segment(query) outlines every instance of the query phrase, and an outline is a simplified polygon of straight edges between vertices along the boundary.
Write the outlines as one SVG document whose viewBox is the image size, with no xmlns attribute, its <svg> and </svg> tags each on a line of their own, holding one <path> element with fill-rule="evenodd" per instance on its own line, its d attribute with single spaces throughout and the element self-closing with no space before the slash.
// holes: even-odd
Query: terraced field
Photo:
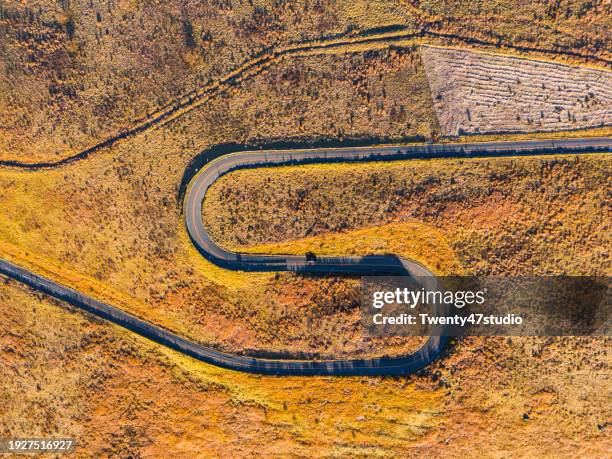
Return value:
<svg viewBox="0 0 612 459">
<path fill-rule="evenodd" d="M 444 135 L 508 132 L 530 132 L 581 129 L 608 125 L 612 124 L 612 71 L 576 67 L 539 61 L 447 48 L 424 46 L 421 51 L 441 129 Z"/>
</svg>

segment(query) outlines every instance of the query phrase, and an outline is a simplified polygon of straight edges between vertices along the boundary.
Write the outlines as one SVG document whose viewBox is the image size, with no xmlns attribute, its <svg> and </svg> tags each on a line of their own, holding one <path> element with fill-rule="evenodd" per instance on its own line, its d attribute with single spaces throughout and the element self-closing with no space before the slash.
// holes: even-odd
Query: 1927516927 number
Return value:
<svg viewBox="0 0 612 459">
<path fill-rule="evenodd" d="M 11 453 L 15 454 L 24 453 L 37 453 L 54 452 L 58 453 L 69 452 L 73 450 L 75 446 L 75 442 L 73 439 L 63 438 L 55 438 L 51 439 L 39 438 L 5 438 L 0 440 L 0 453 Z"/>
</svg>

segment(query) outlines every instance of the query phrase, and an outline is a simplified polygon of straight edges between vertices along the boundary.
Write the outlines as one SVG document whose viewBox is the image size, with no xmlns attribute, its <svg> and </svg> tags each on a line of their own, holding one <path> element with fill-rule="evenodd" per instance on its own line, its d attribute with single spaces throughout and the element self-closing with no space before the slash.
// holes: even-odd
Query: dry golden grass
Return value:
<svg viewBox="0 0 612 459">
<path fill-rule="evenodd" d="M 565 15 L 566 3 L 499 2 L 480 10 L 471 2 L 396 3 L 355 1 L 287 3 L 245 2 L 217 4 L 126 2 L 110 5 L 79 1 L 27 4 L 5 1 L 0 10 L 0 157 L 30 161 L 63 157 L 126 127 L 188 91 L 215 88 L 215 97 L 202 99 L 170 122 L 63 168 L 33 172 L 0 169 L 0 249 L 2 256 L 201 342 L 231 350 L 310 352 L 326 355 L 370 355 L 375 349 L 355 339 L 355 328 L 337 328 L 351 302 L 351 281 L 304 279 L 287 275 L 231 273 L 202 260 L 184 232 L 177 186 L 191 157 L 218 143 L 293 138 L 381 136 L 399 139 L 417 134 L 434 136 L 438 132 L 424 88 L 422 68 L 411 52 L 416 43 L 459 44 L 458 40 L 407 39 L 385 30 L 373 35 L 381 40 L 365 43 L 355 38 L 358 31 L 397 24 L 409 26 L 402 36 L 419 27 L 502 41 L 501 53 L 522 53 L 503 44 L 532 45 L 609 56 L 606 7 L 596 2 Z M 608 383 L 597 375 L 609 371 L 609 340 L 464 339 L 422 376 L 400 379 L 265 378 L 229 372 L 185 358 L 116 327 L 92 321 L 2 279 L 0 325 L 6 332 L 0 338 L 0 417 L 4 435 L 73 435 L 96 456 L 297 455 L 461 456 L 499 451 L 522 455 L 602 456 L 610 437 L 606 417 Z M 568 198 L 553 216 L 534 190 L 536 213 L 519 213 L 519 221 L 497 222 L 511 212 L 505 201 L 512 188 L 527 189 L 535 170 L 504 178 L 504 164 L 491 165 L 489 181 L 499 178 L 501 193 L 492 197 L 460 166 L 436 165 L 435 172 L 451 182 L 447 169 L 463 172 L 453 191 L 482 204 L 466 208 L 451 202 L 433 181 L 402 213 L 387 213 L 385 197 L 359 198 L 364 210 L 376 210 L 367 220 L 362 213 L 339 221 L 323 218 L 331 226 L 316 239 L 264 248 L 300 252 L 312 243 L 331 252 L 348 250 L 351 239 L 359 251 L 392 250 L 416 257 L 437 270 L 467 268 L 473 272 L 512 272 L 522 265 L 545 272 L 610 272 L 602 236 L 601 178 L 605 160 L 592 160 L 589 167 L 557 163 L 541 180 L 555 202 Z M 280 49 L 338 32 L 334 48 L 298 51 L 249 73 L 236 86 L 214 83 L 269 46 Z M 384 164 L 349 173 L 369 191 L 368 174 L 403 175 Z M 525 243 L 534 230 L 538 251 L 529 259 Z M 594 59 L 559 57 L 564 60 L 603 65 Z M 402 344 L 392 343 L 376 353 L 396 352 Z M 270 215 L 252 213 L 253 223 L 266 222 Z M 328 301 L 327 290 L 343 299 L 342 304 Z M 423 212 L 426 203 L 436 203 L 436 213 Z M 334 228 L 345 232 L 331 239 L 326 232 Z M 399 231 L 420 243 L 415 245 L 397 235 Z M 577 215 L 576 228 L 565 223 Z M 286 318 L 300 321 L 291 329 Z"/>
<path fill-rule="evenodd" d="M 371 50 L 349 55 L 330 56 L 296 57 L 282 61 L 270 72 L 254 78 L 250 84 L 251 97 L 245 98 L 236 98 L 230 106 L 230 115 L 253 124 L 265 122 L 269 137 L 280 139 L 312 136 L 313 131 L 319 135 L 341 140 L 352 137 L 399 139 L 407 137 L 417 137 L 428 139 L 440 133 L 432 106 L 428 83 L 417 49 L 412 46 L 400 49 Z M 242 141 L 249 142 L 259 141 L 263 139 L 244 137 Z"/>
<path fill-rule="evenodd" d="M 363 378 L 288 378 L 260 377 L 223 370 L 191 360 L 119 328 L 66 310 L 66 306 L 34 294 L 15 283 L 3 281 L 0 287 L 0 299 L 5 306 L 0 312 L 0 324 L 11 331 L 0 337 L 0 420 L 3 436 L 71 436 L 78 441 L 77 457 L 153 456 L 194 457 L 293 454 L 315 456 L 335 454 L 349 449 L 362 454 L 372 451 L 382 454 L 398 451 L 425 437 L 441 423 L 442 390 L 424 378 L 410 382 L 393 379 Z"/>
<path fill-rule="evenodd" d="M 267 47 L 341 32 L 345 26 L 325 0 L 321 1 L 318 8 L 310 8 L 309 2 L 295 2 L 291 5 L 273 8 L 272 2 L 227 4 L 220 2 L 191 4 L 187 2 L 140 2 L 131 0 L 114 4 L 90 0 L 59 3 L 42 1 L 27 5 L 17 1 L 4 2 L 0 11 L 0 48 L 3 56 L 0 83 L 0 158 L 52 160 L 62 156 L 66 150 L 77 150 L 131 125 L 133 121 L 224 75 Z"/>
<path fill-rule="evenodd" d="M 0 326 L 9 331 L 0 337 L 0 418 L 3 436 L 74 436 L 78 442 L 77 457 L 156 456 L 192 457 L 296 455 L 304 457 L 425 455 L 431 457 L 490 456 L 496 454 L 530 455 L 562 457 L 604 457 L 609 442 L 608 405 L 609 339 L 471 338 L 454 345 L 451 354 L 432 366 L 425 375 L 407 378 L 287 378 L 261 377 L 226 371 L 186 358 L 113 325 L 99 321 L 10 282 L 1 281 L 0 288 Z"/>
<path fill-rule="evenodd" d="M 612 136 L 612 126 L 604 127 L 590 129 L 552 132 L 525 133 L 505 134 L 492 134 L 470 135 L 459 136 L 457 141 L 472 142 L 477 140 L 485 142 L 492 141 L 530 140 L 531 139 L 550 139 L 567 138 L 590 137 L 600 137 Z"/>
<path fill-rule="evenodd" d="M 371 53 L 367 61 L 358 54 L 301 59 L 307 76 L 294 81 L 295 76 L 284 63 L 252 79 L 244 89 L 235 88 L 201 108 L 192 111 L 179 121 L 134 138 L 82 161 L 61 168 L 32 172 L 5 169 L 0 172 L 0 238 L 3 256 L 59 281 L 80 289 L 149 320 L 205 343 L 232 350 L 257 349 L 265 351 L 313 352 L 328 355 L 344 355 L 354 351 L 371 352 L 361 341 L 351 339 L 356 332 L 354 320 L 350 329 L 335 333 L 338 342 L 322 341 L 328 329 L 341 325 L 343 317 L 326 314 L 314 319 L 315 311 L 293 305 L 282 284 L 295 281 L 285 276 L 278 279 L 272 274 L 250 274 L 229 272 L 205 262 L 193 247 L 184 230 L 177 190 L 184 168 L 192 157 L 212 144 L 227 141 L 290 136 L 294 128 L 296 108 L 273 112 L 278 105 L 264 96 L 277 86 L 291 85 L 291 94 L 299 95 L 318 88 L 319 96 L 302 104 L 305 137 L 336 135 L 341 131 L 351 136 L 369 131 L 365 111 L 354 117 L 354 124 L 339 114 L 349 112 L 355 98 L 370 98 L 372 106 L 381 105 L 386 109 L 377 112 L 377 122 L 400 137 L 409 136 L 416 131 L 401 118 L 391 116 L 391 103 L 404 83 L 423 81 L 422 73 L 415 72 L 410 51 L 382 51 Z M 316 109 L 327 96 L 331 98 L 334 85 L 321 81 L 338 81 L 342 90 L 334 94 L 337 120 L 334 127 L 319 124 L 320 117 Z M 320 299 L 322 311 L 346 306 L 325 304 L 324 286 L 312 279 L 303 284 L 305 302 L 315 295 Z M 259 118 L 249 116 L 257 105 L 284 122 L 262 125 Z M 279 315 L 296 318 L 297 326 L 288 327 L 286 322 L 277 322 Z M 346 81 L 352 65 L 358 70 L 358 79 Z M 414 98 L 414 110 L 407 110 L 409 116 L 419 112 L 419 98 Z M 275 311 L 265 307 L 271 300 L 279 303 Z M 290 97 L 277 88 L 278 98 Z M 313 333 L 304 332 L 307 326 L 312 327 Z"/>
<path fill-rule="evenodd" d="M 553 2 L 545 0 L 520 0 L 509 2 L 501 0 L 486 1 L 461 0 L 450 2 L 443 0 L 425 0 L 418 3 L 418 15 L 434 23 L 432 28 L 459 35 L 468 35 L 474 38 L 497 42 L 501 48 L 513 45 L 532 48 L 572 51 L 580 53 L 595 54 L 610 59 L 611 51 L 609 44 L 611 37 L 609 25 L 610 5 L 607 1 L 573 0 L 561 0 Z"/>
<path fill-rule="evenodd" d="M 106 2 L 76 1 L 60 3 L 44 1 L 26 4 L 14 0 L 3 3 L 0 14 L 0 48 L 3 54 L 0 76 L 0 158 L 27 161 L 54 160 L 74 154 L 104 138 L 134 126 L 150 115 L 198 91 L 219 94 L 230 86 L 218 82 L 268 55 L 271 62 L 279 60 L 270 50 L 281 52 L 294 48 L 290 55 L 309 54 L 308 48 L 300 53 L 301 43 L 346 43 L 330 52 L 343 52 L 428 42 L 446 45 L 465 45 L 469 39 L 472 45 L 517 54 L 527 53 L 574 62 L 609 66 L 608 5 L 590 2 L 495 2 L 474 6 L 473 2 L 427 2 L 421 3 L 381 1 L 373 2 L 347 0 L 308 2 L 212 2 L 205 5 L 176 2 L 158 4 L 129 1 L 111 5 Z M 364 32 L 381 40 L 375 43 L 355 45 L 356 36 Z M 401 40 L 404 36 L 421 29 L 429 34 L 419 40 Z"/>
<path fill-rule="evenodd" d="M 400 231 L 391 238 L 396 243 L 430 236 L 449 245 L 465 271 L 480 274 L 610 274 L 609 202 L 604 197 L 611 163 L 607 156 L 593 155 L 582 157 L 547 157 L 430 161 L 338 165 L 320 165 L 238 171 L 221 178 L 210 190 L 202 213 L 218 242 L 235 249 L 259 251 L 264 247 L 250 249 L 251 245 L 286 239 L 287 243 L 267 243 L 265 250 L 296 253 L 312 250 L 321 253 L 351 253 L 338 234 L 353 234 L 353 228 L 370 227 L 356 232 L 373 240 L 393 227 Z M 437 457 L 517 455 L 564 457 L 604 455 L 610 436 L 607 421 L 610 365 L 609 338 L 466 338 L 457 343 L 449 355 L 433 366 L 446 390 L 444 414 L 449 418 L 434 434 L 411 449 L 411 453 Z M 416 235 L 409 230 L 415 219 L 422 220 Z M 292 240 L 305 234 L 312 235 L 297 246 Z M 406 222 L 382 227 L 378 225 L 397 220 Z M 379 250 L 386 250 L 385 244 L 375 244 Z"/>
<path fill-rule="evenodd" d="M 260 124 L 258 118 L 247 116 L 276 86 L 290 79 L 283 64 L 252 79 L 244 88 L 235 88 L 201 108 L 190 112 L 179 121 L 134 138 L 83 161 L 58 169 L 26 173 L 7 169 L 0 172 L 0 236 L 4 256 L 58 280 L 80 288 L 140 316 L 205 343 L 228 349 L 290 350 L 342 355 L 356 349 L 349 330 L 338 335 L 338 343 L 316 343 L 338 320 L 326 319 L 317 338 L 303 332 L 302 326 L 286 331 L 285 323 L 275 324 L 279 313 L 297 312 L 281 287 L 288 279 L 271 275 L 232 273 L 206 263 L 192 246 L 184 231 L 176 189 L 189 159 L 210 145 L 226 141 L 290 136 L 294 132 L 295 110 L 286 110 L 276 115 L 282 122 Z M 387 108 L 377 114 L 380 124 L 402 136 L 410 136 L 414 129 L 390 114 L 396 83 L 412 79 L 410 54 L 397 51 L 379 51 L 369 56 L 370 65 L 355 55 L 303 58 L 310 77 L 295 81 L 292 94 L 303 94 L 316 87 L 315 81 L 340 79 L 354 61 L 364 76 L 341 92 L 348 112 L 355 97 L 367 97 Z M 522 245 L 516 256 L 505 233 L 516 231 L 508 225 L 493 236 L 459 226 L 453 228 L 452 249 L 468 260 L 468 265 L 482 273 L 494 267 L 519 266 L 521 256 L 539 257 L 542 272 L 550 272 L 562 265 L 571 273 L 585 272 L 584 259 L 567 257 L 567 265 L 543 256 L 551 245 L 543 242 L 534 256 L 527 250 L 527 224 L 520 223 Z M 339 199 L 314 208 L 333 231 L 375 226 L 393 221 L 380 216 L 391 196 L 381 192 L 359 203 Z M 317 99 L 304 102 L 304 137 L 337 134 L 341 131 L 353 136 L 365 132 L 367 123 L 358 128 L 339 115 L 344 110 L 336 100 L 335 127 L 321 125 L 316 110 L 327 91 Z M 427 220 L 417 213 L 399 217 L 410 221 L 419 220 L 440 230 L 444 218 Z M 353 221 L 331 221 L 328 217 L 336 207 L 340 213 L 357 208 L 348 215 Z M 266 310 L 264 298 L 271 292 L 280 304 L 277 312 Z M 285 233 L 295 240 L 309 235 L 302 224 Z M 596 247 L 587 250 L 588 264 L 600 257 L 601 250 Z M 572 240 L 563 242 L 559 256 L 573 253 Z M 302 287 L 308 291 L 307 299 L 317 292 L 316 281 Z M 308 308 L 299 308 L 301 324 L 308 324 Z M 598 227 L 584 229 L 582 234 L 597 234 Z M 435 170 L 450 180 L 443 164 Z M 422 259 L 434 270 L 439 261 Z M 483 204 L 482 215 L 488 208 L 497 204 Z M 274 103 L 268 102 L 270 117 Z M 381 74 L 383 79 L 366 77 Z M 388 57 L 392 65 L 382 64 Z M 544 227 L 540 239 L 547 237 Z M 319 88 L 333 87 L 319 83 Z M 493 256 L 492 262 L 482 256 Z"/>
<path fill-rule="evenodd" d="M 543 157 L 491 159 L 413 161 L 387 163 L 314 165 L 271 169 L 242 170 L 223 177 L 211 188 L 204 202 L 203 217 L 212 237 L 220 243 L 233 248 L 282 240 L 289 241 L 306 236 L 325 236 L 332 242 L 339 231 L 351 231 L 365 226 L 374 227 L 398 221 L 419 221 L 425 224 L 423 234 L 437 232 L 453 251 L 466 271 L 479 274 L 609 274 L 611 270 L 608 248 L 611 242 L 607 227 L 611 210 L 605 196 L 611 161 L 606 154 L 579 157 Z M 407 230 L 405 242 L 409 245 L 414 236 Z M 391 238 L 399 241 L 401 236 L 397 235 Z M 377 235 L 376 227 L 369 234 Z"/>
<path fill-rule="evenodd" d="M 447 240 L 440 231 L 430 226 L 414 221 L 394 223 L 341 233 L 330 234 L 323 237 L 317 236 L 285 242 L 264 244 L 251 247 L 235 246 L 230 248 L 246 252 L 257 253 L 270 253 L 303 254 L 312 251 L 320 255 L 343 256 L 353 256 L 371 254 L 396 254 L 417 261 L 430 268 L 435 275 L 462 275 L 462 267 L 455 254 L 450 248 Z M 208 208 L 205 214 L 210 214 Z"/>
</svg>

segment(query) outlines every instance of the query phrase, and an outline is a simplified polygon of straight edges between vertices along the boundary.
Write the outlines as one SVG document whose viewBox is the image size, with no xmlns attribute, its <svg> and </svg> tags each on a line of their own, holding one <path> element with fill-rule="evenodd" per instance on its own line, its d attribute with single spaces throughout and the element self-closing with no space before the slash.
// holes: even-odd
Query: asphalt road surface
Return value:
<svg viewBox="0 0 612 459">
<path fill-rule="evenodd" d="M 313 260 L 303 256 L 281 255 L 261 255 L 230 252 L 217 245 L 208 234 L 202 222 L 201 207 L 206 192 L 219 177 L 234 170 L 245 168 L 328 162 L 385 161 L 418 158 L 440 158 L 542 154 L 570 154 L 612 151 L 612 137 L 600 138 L 452 144 L 406 145 L 386 147 L 262 151 L 245 152 L 223 155 L 208 164 L 191 180 L 184 203 L 185 224 L 192 241 L 202 255 L 212 262 L 227 269 L 257 271 L 290 271 L 303 273 L 381 275 L 407 275 L 415 278 L 426 287 L 435 288 L 436 279 L 423 265 L 390 254 L 356 257 L 318 257 Z M 257 358 L 221 352 L 201 345 L 60 284 L 44 278 L 4 260 L 0 260 L 0 274 L 13 278 L 35 289 L 68 302 L 73 305 L 199 360 L 233 370 L 274 375 L 403 375 L 412 373 L 426 366 L 438 357 L 447 340 L 443 330 L 436 330 L 419 349 L 407 356 L 389 358 L 338 360 L 290 360 Z"/>
<path fill-rule="evenodd" d="M 224 155 L 210 162 L 193 178 L 189 186 L 184 203 L 184 213 L 187 230 L 195 246 L 210 261 L 228 269 L 255 271 L 294 271 L 353 274 L 390 273 L 400 274 L 401 268 L 406 268 L 411 275 L 432 275 L 422 267 L 411 261 L 398 262 L 398 258 L 393 256 L 343 257 L 322 257 L 309 264 L 305 256 L 273 255 L 258 255 L 230 252 L 217 245 L 211 238 L 203 225 L 201 213 L 202 202 L 208 189 L 221 176 L 237 169 L 315 163 L 382 161 L 423 158 L 439 158 L 524 155 L 537 153 L 542 154 L 564 154 L 597 150 L 608 151 L 612 150 L 612 138 L 599 138 L 503 142 L 415 145 L 353 148 L 258 151 L 241 152 Z"/>
</svg>

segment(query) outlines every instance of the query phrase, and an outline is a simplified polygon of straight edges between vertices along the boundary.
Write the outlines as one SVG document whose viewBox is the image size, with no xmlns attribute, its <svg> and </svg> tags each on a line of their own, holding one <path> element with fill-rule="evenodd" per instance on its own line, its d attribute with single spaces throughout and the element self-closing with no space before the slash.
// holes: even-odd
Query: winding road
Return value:
<svg viewBox="0 0 612 459">
<path fill-rule="evenodd" d="M 384 161 L 428 158 L 485 157 L 543 154 L 571 154 L 612 151 L 612 137 L 595 138 L 452 144 L 409 145 L 375 147 L 298 150 L 253 151 L 227 154 L 210 162 L 194 176 L 189 185 L 184 203 L 185 225 L 191 240 L 203 256 L 212 262 L 226 269 L 255 271 L 289 271 L 306 273 L 381 275 L 388 274 L 413 276 L 426 288 L 434 288 L 437 280 L 426 268 L 414 261 L 400 258 L 394 255 L 374 255 L 358 257 L 319 257 L 313 260 L 304 256 L 282 255 L 262 255 L 230 252 L 217 245 L 209 235 L 202 221 L 202 202 L 208 189 L 221 176 L 237 169 L 328 162 Z M 152 340 L 200 360 L 229 369 L 254 373 L 278 375 L 333 375 L 344 376 L 367 375 L 403 375 L 412 373 L 426 366 L 438 357 L 447 340 L 442 330 L 435 331 L 420 348 L 410 355 L 392 358 L 340 360 L 287 360 L 258 358 L 221 352 L 186 339 L 116 308 L 8 262 L 0 259 L 0 274 L 13 278 L 33 288 L 115 323 Z"/>
</svg>

